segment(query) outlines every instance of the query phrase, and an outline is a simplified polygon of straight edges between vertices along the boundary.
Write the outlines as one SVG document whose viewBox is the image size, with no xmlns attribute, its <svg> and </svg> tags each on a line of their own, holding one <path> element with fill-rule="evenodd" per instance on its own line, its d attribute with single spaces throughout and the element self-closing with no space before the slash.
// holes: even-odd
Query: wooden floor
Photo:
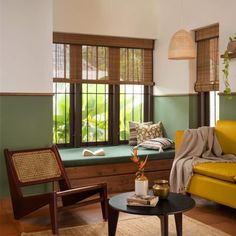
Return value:
<svg viewBox="0 0 236 236">
<path fill-rule="evenodd" d="M 42 208 L 35 213 L 33 213 L 26 217 L 20 220 L 14 220 L 12 213 L 11 203 L 9 198 L 7 199 L 2 199 L 0 202 L 0 235 L 5 236 L 20 236 L 21 232 L 40 231 L 46 229 L 50 229 L 50 220 L 48 214 L 48 208 L 46 207 Z M 236 209 L 234 209 L 194 197 L 197 203 L 195 208 L 187 212 L 186 215 L 191 217 L 204 223 L 219 229 L 231 235 L 236 235 Z M 101 222 L 102 218 L 99 204 L 92 205 L 71 210 L 65 212 L 61 212 L 59 222 L 60 227 L 67 227 L 86 224 Z M 133 217 L 132 215 L 121 213 L 119 218 L 126 218 Z"/>
</svg>

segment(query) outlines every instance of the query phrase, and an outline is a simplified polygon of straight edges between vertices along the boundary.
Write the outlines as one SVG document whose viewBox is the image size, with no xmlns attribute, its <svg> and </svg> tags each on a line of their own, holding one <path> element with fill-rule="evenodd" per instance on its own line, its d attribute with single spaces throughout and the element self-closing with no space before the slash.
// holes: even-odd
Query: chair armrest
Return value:
<svg viewBox="0 0 236 236">
<path fill-rule="evenodd" d="M 70 189 L 56 192 L 56 196 L 59 197 L 65 196 L 78 193 L 86 192 L 92 190 L 94 190 L 106 187 L 106 185 L 104 184 L 96 184 L 94 185 L 88 186 L 84 186 Z"/>
</svg>

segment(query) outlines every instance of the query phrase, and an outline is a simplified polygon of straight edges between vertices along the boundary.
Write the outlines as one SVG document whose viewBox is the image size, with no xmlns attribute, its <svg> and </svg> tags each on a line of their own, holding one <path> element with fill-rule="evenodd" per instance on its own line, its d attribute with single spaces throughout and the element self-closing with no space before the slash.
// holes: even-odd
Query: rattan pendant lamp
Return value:
<svg viewBox="0 0 236 236">
<path fill-rule="evenodd" d="M 169 44 L 168 55 L 168 59 L 177 60 L 181 60 L 192 59 L 196 58 L 196 49 L 195 44 L 192 37 L 191 33 L 183 29 L 182 29 L 178 31 L 172 36 L 172 37 Z M 182 4 L 182 0 L 181 1 L 181 10 L 183 9 Z M 181 18 L 181 23 L 182 21 L 182 16 Z"/>
</svg>

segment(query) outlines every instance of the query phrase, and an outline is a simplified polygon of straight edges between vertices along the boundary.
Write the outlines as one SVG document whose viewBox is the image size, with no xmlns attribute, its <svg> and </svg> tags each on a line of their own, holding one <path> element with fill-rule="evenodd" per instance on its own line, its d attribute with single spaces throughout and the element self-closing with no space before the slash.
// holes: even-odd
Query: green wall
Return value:
<svg viewBox="0 0 236 236">
<path fill-rule="evenodd" d="M 164 96 L 154 96 L 154 122 L 162 121 L 164 126 L 166 136 L 174 140 L 176 130 L 180 130 L 190 128 L 196 128 L 198 124 L 197 105 L 197 95 L 168 95 Z M 219 119 L 223 119 L 236 120 L 236 94 L 233 94 L 233 99 L 229 102 L 224 95 L 220 95 L 219 106 L 220 107 L 219 114 Z"/>
<path fill-rule="evenodd" d="M 165 135 L 170 138 L 174 140 L 176 130 L 180 130 L 190 128 L 196 128 L 198 123 L 197 116 L 197 95 L 173 95 L 167 96 L 154 96 L 154 122 L 162 121 L 165 131 Z"/>
<path fill-rule="evenodd" d="M 4 148 L 8 148 L 12 150 L 21 149 L 44 147 L 51 145 L 52 143 L 52 96 L 0 96 L 0 197 L 8 195 L 8 182 L 6 174 L 5 163 L 3 152 Z"/>
<path fill-rule="evenodd" d="M 220 97 L 220 105 L 219 118 L 223 120 L 236 120 L 236 96 L 234 93 L 232 100 L 228 100 L 227 101 L 226 96 L 222 95 Z"/>
<path fill-rule="evenodd" d="M 0 197 L 7 196 L 8 194 L 8 182 L 6 174 L 5 163 L 3 152 L 4 148 L 15 149 L 25 149 L 30 148 L 45 147 L 52 144 L 52 96 L 0 96 Z M 161 120 L 163 123 L 166 135 L 166 136 L 174 139 L 176 130 L 182 129 L 193 128 L 197 127 L 197 95 L 172 95 L 170 96 L 154 96 L 154 122 Z M 232 101 L 226 100 L 225 96 L 220 96 L 220 119 L 232 119 L 236 120 L 236 96 L 234 95 Z M 42 190 L 48 187 L 44 186 L 39 188 Z M 30 191 L 33 191 L 32 187 Z"/>
</svg>

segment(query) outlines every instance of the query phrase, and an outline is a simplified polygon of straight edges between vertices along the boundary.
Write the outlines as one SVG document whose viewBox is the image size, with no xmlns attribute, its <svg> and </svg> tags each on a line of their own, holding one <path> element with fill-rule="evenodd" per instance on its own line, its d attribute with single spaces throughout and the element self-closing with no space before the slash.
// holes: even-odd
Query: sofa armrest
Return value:
<svg viewBox="0 0 236 236">
<path fill-rule="evenodd" d="M 231 154 L 236 155 L 236 140 L 235 136 L 236 132 L 236 120 L 218 120 L 215 129 L 216 135 L 220 145 L 224 154 Z"/>
<path fill-rule="evenodd" d="M 177 130 L 175 136 L 175 150 L 177 151 L 179 148 L 182 138 L 183 138 L 184 130 Z"/>
</svg>

